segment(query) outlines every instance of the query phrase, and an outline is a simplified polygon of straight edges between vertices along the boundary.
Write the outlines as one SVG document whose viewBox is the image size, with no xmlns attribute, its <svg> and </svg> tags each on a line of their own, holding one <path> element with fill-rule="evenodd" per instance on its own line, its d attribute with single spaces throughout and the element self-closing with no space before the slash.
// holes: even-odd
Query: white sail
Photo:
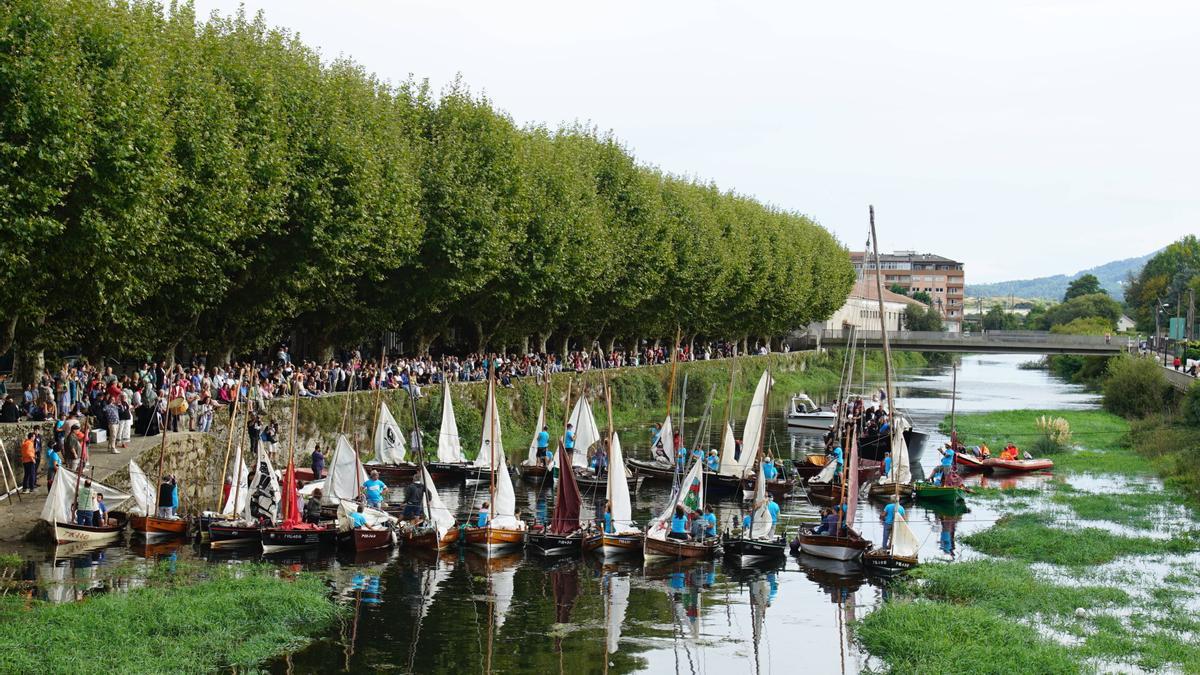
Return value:
<svg viewBox="0 0 1200 675">
<path fill-rule="evenodd" d="M 348 531 L 353 529 L 351 514 L 357 511 L 359 503 L 352 500 L 338 500 L 337 526 L 339 531 Z M 374 528 L 380 528 L 397 523 L 398 519 L 381 510 L 364 506 L 363 515 L 368 525 Z"/>
<path fill-rule="evenodd" d="M 751 517 L 751 530 L 748 534 L 748 538 L 758 540 L 769 540 L 772 534 L 773 524 L 768 506 L 765 488 L 765 482 L 761 464 L 755 481 L 754 502 L 755 507 Z"/>
<path fill-rule="evenodd" d="M 607 636 L 607 650 L 609 654 L 618 652 L 622 626 L 629 605 L 630 583 L 629 577 L 611 574 L 607 577 L 610 597 L 606 606 Z"/>
<path fill-rule="evenodd" d="M 639 531 L 633 522 L 631 500 L 627 481 L 623 471 L 618 471 L 616 467 L 624 467 L 623 455 L 618 435 L 614 433 L 609 459 L 610 469 L 607 475 L 607 493 L 612 509 L 612 525 L 616 534 L 626 534 L 635 533 Z"/>
<path fill-rule="evenodd" d="M 461 463 L 466 461 L 462 451 L 449 383 L 443 383 L 443 398 L 441 424 L 439 431 L 437 451 L 438 462 L 449 463 Z"/>
<path fill-rule="evenodd" d="M 764 371 L 757 385 L 747 416 L 746 424 L 743 430 L 743 439 L 740 463 L 742 473 L 748 472 L 753 466 L 762 440 L 763 419 L 766 412 L 767 397 L 771 380 L 768 372 Z"/>
<path fill-rule="evenodd" d="M 731 424 L 727 423 L 722 443 L 719 472 L 721 475 L 730 476 L 739 476 L 741 473 L 741 465 L 736 456 L 736 440 Z"/>
<path fill-rule="evenodd" d="M 700 486 L 703 467 L 702 458 L 698 458 L 693 464 L 691 469 L 680 484 L 679 490 L 675 499 L 670 502 L 655 520 L 651 524 L 646 536 L 659 540 L 666 540 L 671 530 L 671 524 L 676 506 L 681 505 L 685 506 L 685 510 L 699 511 L 703 509 L 703 489 L 695 490 L 696 486 Z"/>
<path fill-rule="evenodd" d="M 572 453 L 572 464 L 577 467 L 588 468 L 588 451 L 593 445 L 602 439 L 590 403 L 585 394 L 578 399 L 568 422 L 573 425 L 575 440 L 574 449 Z"/>
<path fill-rule="evenodd" d="M 501 431 L 501 426 L 495 392 L 494 381 L 489 380 L 482 424 L 480 447 L 479 451 L 474 461 L 474 465 L 478 467 L 496 466 L 495 456 L 503 454 L 503 445 Z"/>
<path fill-rule="evenodd" d="M 897 483 L 904 484 L 911 483 L 912 479 L 908 449 L 902 430 L 895 426 L 893 431 L 891 448 L 892 470 L 888 475 L 881 479 L 879 483 L 892 484 Z"/>
<path fill-rule="evenodd" d="M 831 456 L 820 472 L 808 482 L 815 482 L 827 484 L 831 482 L 837 470 L 837 461 Z"/>
<path fill-rule="evenodd" d="M 259 444 L 254 476 L 251 483 L 251 496 L 245 512 L 244 519 L 251 521 L 257 521 L 260 517 L 265 518 L 273 522 L 277 518 L 281 494 L 279 478 L 275 471 L 268 454 L 265 450 L 265 444 Z"/>
<path fill-rule="evenodd" d="M 663 446 L 664 453 L 670 462 L 676 462 L 676 449 L 674 445 L 674 440 L 673 427 L 670 415 L 667 415 L 660 428 L 660 433 L 659 437 Z"/>
<path fill-rule="evenodd" d="M 367 474 L 354 449 L 344 435 L 338 434 L 335 451 L 330 463 L 324 485 L 322 503 L 328 505 L 335 505 L 341 500 L 358 500 L 362 484 L 367 481 Z"/>
<path fill-rule="evenodd" d="M 900 514 L 896 514 L 894 522 L 891 542 L 892 548 L 892 554 L 895 556 L 914 557 L 918 555 L 920 544 L 914 533 L 908 525 L 906 518 Z"/>
<path fill-rule="evenodd" d="M 528 452 L 528 456 L 524 463 L 527 466 L 533 466 L 537 464 L 537 457 L 538 437 L 542 430 L 545 423 L 545 408 L 544 403 L 539 409 L 538 417 L 534 429 L 533 437 Z"/>
<path fill-rule="evenodd" d="M 498 633 L 505 621 L 514 596 L 514 581 L 516 569 L 514 565 L 492 573 L 490 577 L 494 599 L 495 632 Z"/>
<path fill-rule="evenodd" d="M 404 461 L 406 453 L 404 435 L 385 402 L 381 401 L 379 417 L 374 436 L 374 456 L 367 464 L 399 464 Z"/>
<path fill-rule="evenodd" d="M 54 482 L 41 511 L 41 519 L 47 522 L 73 522 L 73 514 L 77 493 L 77 482 L 80 487 L 87 479 L 61 466 L 55 477 Z M 130 495 L 112 487 L 93 480 L 91 486 L 94 492 L 103 495 L 108 507 L 113 508 L 121 502 L 129 499 Z"/>
<path fill-rule="evenodd" d="M 428 495 L 428 519 L 433 523 L 439 540 L 455 526 L 455 518 L 453 513 L 443 502 L 438 492 L 435 484 L 426 467 L 422 466 L 422 480 Z"/>
<path fill-rule="evenodd" d="M 425 570 L 421 584 L 421 603 L 418 621 L 422 621 L 428 615 L 434 598 L 440 586 L 450 575 L 450 566 L 443 562 L 440 557 L 434 560 L 433 567 Z"/>
<path fill-rule="evenodd" d="M 249 471 L 243 459 L 240 445 L 235 451 L 234 464 L 232 471 L 232 482 L 228 497 L 222 506 L 220 514 L 227 517 L 243 513 L 249 500 L 248 475 Z"/>
<path fill-rule="evenodd" d="M 750 599 L 752 618 L 752 634 L 756 653 L 762 637 L 763 628 L 765 621 L 765 614 L 770 601 L 770 591 L 769 582 L 764 578 L 760 577 L 750 582 Z"/>
<path fill-rule="evenodd" d="M 129 464 L 129 471 L 131 491 L 136 505 L 129 511 L 133 515 L 151 516 L 156 514 L 157 498 L 156 487 L 135 461 L 131 460 Z"/>
<path fill-rule="evenodd" d="M 515 493 L 508 470 L 505 454 L 501 452 L 496 452 L 497 462 L 493 468 L 495 484 L 495 502 L 492 506 L 492 514 L 491 527 L 498 529 L 520 530 L 525 528 L 524 523 L 516 519 L 516 504 Z"/>
</svg>

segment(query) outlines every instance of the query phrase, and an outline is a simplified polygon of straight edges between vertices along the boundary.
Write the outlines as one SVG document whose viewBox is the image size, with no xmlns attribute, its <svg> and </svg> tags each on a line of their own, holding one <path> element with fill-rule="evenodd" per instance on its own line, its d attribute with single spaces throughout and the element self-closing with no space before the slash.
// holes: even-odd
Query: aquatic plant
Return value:
<svg viewBox="0 0 1200 675">
<path fill-rule="evenodd" d="M 1062 417 L 1043 415 L 1036 420 L 1036 427 L 1042 436 L 1035 440 L 1033 446 L 1035 453 L 1041 455 L 1058 453 L 1070 448 L 1072 437 L 1070 425 L 1068 421 Z"/>
</svg>

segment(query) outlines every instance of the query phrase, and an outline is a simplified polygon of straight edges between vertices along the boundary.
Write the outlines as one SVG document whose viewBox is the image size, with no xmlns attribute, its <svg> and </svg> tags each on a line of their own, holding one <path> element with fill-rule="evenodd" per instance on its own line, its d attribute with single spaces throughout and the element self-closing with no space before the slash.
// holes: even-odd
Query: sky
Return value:
<svg viewBox="0 0 1200 675">
<path fill-rule="evenodd" d="M 264 10 L 268 24 L 290 29 L 329 59 L 347 56 L 387 81 L 425 77 L 439 90 L 457 76 L 522 124 L 588 123 L 617 135 L 644 164 L 702 180 L 814 218 L 853 250 L 866 241 L 868 204 L 875 204 L 881 251 L 913 249 L 962 260 L 969 284 L 1073 272 L 1110 261 L 1145 254 L 1200 228 L 1200 85 L 1200 2 L 1067 0 L 972 2 L 714 2 L 706 1 L 506 2 L 463 0 L 195 0 L 198 13 Z"/>
</svg>

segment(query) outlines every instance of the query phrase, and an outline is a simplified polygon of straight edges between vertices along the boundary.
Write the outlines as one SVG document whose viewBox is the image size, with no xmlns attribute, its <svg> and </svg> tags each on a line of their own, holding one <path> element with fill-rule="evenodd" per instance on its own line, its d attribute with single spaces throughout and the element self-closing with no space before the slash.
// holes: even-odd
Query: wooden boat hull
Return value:
<svg viewBox="0 0 1200 675">
<path fill-rule="evenodd" d="M 898 488 L 895 484 L 886 484 L 876 483 L 869 486 L 868 491 L 868 496 L 873 499 L 882 500 L 890 499 L 898 494 L 901 500 L 904 501 L 913 499 L 915 495 L 915 487 L 911 484 L 900 484 Z"/>
<path fill-rule="evenodd" d="M 965 471 L 969 470 L 974 471 L 982 471 L 986 469 L 984 460 L 973 455 L 960 452 L 955 452 L 954 463 L 960 470 Z"/>
<path fill-rule="evenodd" d="M 393 533 L 390 528 L 377 530 L 373 529 L 358 528 L 339 532 L 337 538 L 339 547 L 358 552 L 391 548 L 393 541 Z"/>
<path fill-rule="evenodd" d="M 409 531 L 401 538 L 401 542 L 405 547 L 420 550 L 439 551 L 446 550 L 455 546 L 460 542 L 459 528 L 455 527 L 449 530 L 439 539 L 435 530 L 428 528 L 418 532 Z"/>
<path fill-rule="evenodd" d="M 700 542 L 669 539 L 663 540 L 645 537 L 644 556 L 648 558 L 664 558 L 678 560 L 703 559 L 712 558 L 721 548 L 720 538 L 707 539 Z"/>
<path fill-rule="evenodd" d="M 890 439 L 885 435 L 876 437 L 860 442 L 859 447 L 860 459 L 882 462 L 885 454 L 890 451 Z M 915 460 L 921 456 L 928 437 L 926 433 L 909 429 L 903 432 L 910 458 Z"/>
<path fill-rule="evenodd" d="M 474 527 L 465 529 L 465 540 L 468 547 L 491 554 L 503 552 L 510 552 L 523 547 L 525 543 L 527 532 L 523 530 L 510 530 L 487 527 L 482 528 Z"/>
<path fill-rule="evenodd" d="M 597 477 L 589 472 L 585 473 L 577 470 L 575 475 L 577 484 L 580 490 L 590 492 L 607 489 L 607 478 L 604 476 Z M 626 482 L 631 493 L 636 492 L 644 478 L 636 474 L 627 478 Z"/>
<path fill-rule="evenodd" d="M 830 483 L 820 483 L 810 481 L 806 487 L 808 496 L 811 500 L 826 503 L 832 503 L 842 501 L 844 489 L 840 482 Z"/>
<path fill-rule="evenodd" d="M 674 465 L 658 461 L 630 459 L 626 462 L 632 472 L 651 480 L 660 480 L 671 481 L 674 479 L 675 471 Z"/>
<path fill-rule="evenodd" d="M 842 561 L 848 561 L 858 559 L 870 546 L 870 542 L 864 539 L 851 531 L 851 536 L 837 536 L 814 534 L 811 527 L 802 527 L 798 534 L 797 542 L 799 551 L 813 556 Z"/>
<path fill-rule="evenodd" d="M 250 525 L 213 522 L 209 527 L 210 538 L 209 543 L 212 548 L 230 548 L 239 546 L 260 545 L 262 540 L 261 529 L 258 525 Z"/>
<path fill-rule="evenodd" d="M 153 516 L 139 516 L 135 515 L 130 517 L 130 526 L 132 531 L 148 540 L 165 538 L 186 536 L 188 529 L 188 521 L 182 518 L 172 519 L 166 519 Z"/>
<path fill-rule="evenodd" d="M 427 470 L 434 481 L 450 481 L 463 480 L 466 474 L 469 464 L 465 463 L 430 462 L 425 464 Z"/>
<path fill-rule="evenodd" d="M 535 483 L 539 483 L 548 481 L 552 479 L 550 470 L 545 465 L 521 465 L 519 471 L 522 478 L 527 481 Z"/>
<path fill-rule="evenodd" d="M 262 529 L 260 538 L 264 553 L 269 553 L 305 549 L 335 548 L 337 531 L 333 527 L 291 528 L 273 527 Z"/>
<path fill-rule="evenodd" d="M 113 511 L 108 513 L 110 521 L 116 521 L 111 525 L 102 527 L 86 526 L 61 521 L 53 523 L 53 536 L 56 544 L 69 544 L 73 543 L 88 544 L 100 544 L 114 541 L 118 539 L 124 531 L 128 521 L 128 516 L 122 511 Z"/>
<path fill-rule="evenodd" d="M 965 489 L 961 486 L 948 487 L 946 486 L 937 486 L 927 483 L 916 483 L 914 486 L 916 496 L 919 501 L 930 501 L 949 502 L 958 501 L 964 499 Z"/>
<path fill-rule="evenodd" d="M 394 485 L 399 483 L 411 481 L 418 470 L 417 465 L 409 463 L 401 464 L 367 464 L 362 467 L 369 473 L 377 471 L 381 480 L 388 485 Z"/>
<path fill-rule="evenodd" d="M 583 537 L 582 548 L 585 552 L 597 553 L 606 559 L 636 556 L 642 555 L 643 549 L 644 533 L 640 533 L 622 535 L 614 534 L 591 533 Z"/>
<path fill-rule="evenodd" d="M 725 556 L 737 559 L 743 563 L 786 557 L 787 544 L 783 537 L 778 537 L 773 540 L 759 540 L 743 538 L 725 539 L 722 543 L 723 552 Z"/>
<path fill-rule="evenodd" d="M 1037 471 L 1043 471 L 1052 469 L 1054 465 L 1052 460 L 1046 459 L 1020 460 L 1005 460 L 994 458 L 983 461 L 983 466 L 994 473 L 1027 473 Z"/>
<path fill-rule="evenodd" d="M 870 572 L 882 576 L 893 576 L 909 570 L 918 565 L 918 560 L 916 556 L 896 556 L 891 554 L 885 549 L 873 549 L 863 554 L 862 560 L 864 567 Z"/>
<path fill-rule="evenodd" d="M 566 535 L 557 535 L 546 532 L 529 533 L 527 540 L 527 546 L 531 552 L 544 557 L 554 557 L 578 554 L 582 552 L 583 535 L 580 531 Z"/>
<path fill-rule="evenodd" d="M 743 489 L 743 482 L 737 477 L 706 472 L 704 481 L 705 495 L 706 499 L 716 499 L 736 496 L 740 497 Z"/>
<path fill-rule="evenodd" d="M 787 497 L 792 491 L 797 483 L 795 479 L 782 480 L 776 479 L 767 481 L 765 487 L 766 492 L 774 497 L 777 501 L 781 501 Z M 741 480 L 741 490 L 752 494 L 755 488 L 753 477 Z"/>
<path fill-rule="evenodd" d="M 463 475 L 465 480 L 469 481 L 488 482 L 492 480 L 493 469 L 489 466 L 480 467 L 472 465 L 467 465 L 464 469 Z"/>
<path fill-rule="evenodd" d="M 793 460 L 793 467 L 797 477 L 801 482 L 806 483 L 820 473 L 824 468 L 824 462 L 818 463 L 816 457 L 824 460 L 825 456 L 812 454 L 804 459 Z M 859 465 L 859 484 L 866 484 L 880 475 L 882 470 L 882 462 L 860 458 Z"/>
</svg>

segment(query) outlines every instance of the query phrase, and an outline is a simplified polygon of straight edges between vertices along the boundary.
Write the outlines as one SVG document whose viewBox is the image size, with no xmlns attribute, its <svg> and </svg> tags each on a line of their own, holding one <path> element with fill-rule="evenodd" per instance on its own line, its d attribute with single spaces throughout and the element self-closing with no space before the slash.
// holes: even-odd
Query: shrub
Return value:
<svg viewBox="0 0 1200 675">
<path fill-rule="evenodd" d="M 1035 424 L 1041 434 L 1033 444 L 1037 454 L 1049 454 L 1061 452 L 1069 448 L 1071 444 L 1071 432 L 1070 425 L 1067 420 L 1061 417 L 1053 417 L 1046 415 L 1042 415 L 1037 420 Z"/>
<path fill-rule="evenodd" d="M 1161 369 L 1153 360 L 1133 357 L 1127 355 L 1110 360 L 1108 367 L 1108 376 L 1103 385 L 1103 406 L 1109 411 L 1125 417 L 1139 418 L 1152 413 L 1162 411 L 1165 404 L 1169 386 Z"/>
<path fill-rule="evenodd" d="M 1187 392 L 1183 399 L 1181 412 L 1184 420 L 1188 425 L 1195 426 L 1200 426 L 1200 383 L 1194 383 Z"/>
</svg>

